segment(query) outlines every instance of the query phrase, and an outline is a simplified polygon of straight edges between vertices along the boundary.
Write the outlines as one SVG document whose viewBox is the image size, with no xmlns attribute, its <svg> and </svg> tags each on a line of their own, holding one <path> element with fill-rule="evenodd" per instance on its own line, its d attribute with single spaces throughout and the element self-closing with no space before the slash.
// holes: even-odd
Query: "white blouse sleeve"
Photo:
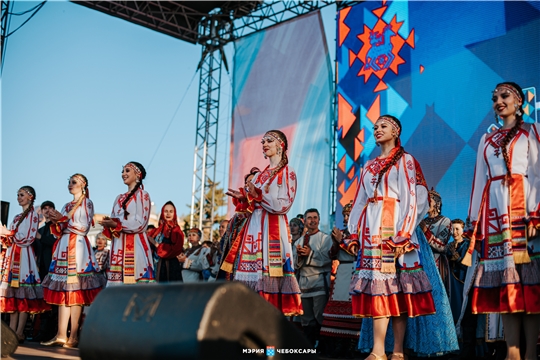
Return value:
<svg viewBox="0 0 540 360">
<path fill-rule="evenodd" d="M 483 158 L 484 151 L 486 138 L 486 134 L 484 134 L 481 139 L 478 147 L 476 161 L 474 176 L 469 209 L 468 215 L 471 222 L 473 223 L 477 221 L 482 200 L 484 189 L 487 182 L 487 165 Z"/>
<path fill-rule="evenodd" d="M 418 212 L 417 196 L 416 175 L 418 165 L 414 158 L 409 154 L 404 154 L 398 164 L 398 188 L 399 194 L 398 196 L 399 202 L 398 202 L 400 210 L 396 225 L 396 235 L 393 241 L 397 244 L 405 240 L 410 240 L 411 236 L 417 224 Z"/>
<path fill-rule="evenodd" d="M 34 242 L 35 238 L 38 228 L 38 214 L 33 210 L 28 213 L 26 217 L 19 226 L 16 232 L 14 231 L 12 236 L 13 242 L 22 248 L 28 247 Z M 12 231 L 15 226 L 16 222 L 14 221 L 12 225 Z"/>
<path fill-rule="evenodd" d="M 145 231 L 147 227 L 149 220 L 150 216 L 151 204 L 149 195 L 146 191 L 139 189 L 134 195 L 132 201 L 128 205 L 128 210 L 129 214 L 127 219 L 124 219 L 123 213 L 119 218 L 122 224 L 122 231 L 126 233 L 139 233 Z"/>
<path fill-rule="evenodd" d="M 348 223 L 347 227 L 352 238 L 358 238 L 358 228 L 360 217 L 365 206 L 367 202 L 368 198 L 367 192 L 364 183 L 364 179 L 368 168 L 369 162 L 367 162 L 363 170 L 360 175 L 360 179 L 355 197 L 349 217 Z"/>
<path fill-rule="evenodd" d="M 282 172 L 273 179 L 268 192 L 265 191 L 266 184 L 263 184 L 261 189 L 262 193 L 262 199 L 260 203 L 263 208 L 269 212 L 276 214 L 286 214 L 293 204 L 297 190 L 297 183 L 296 174 L 292 168 L 288 166 L 283 168 Z M 280 175 L 282 181 L 281 185 L 278 184 Z"/>
<path fill-rule="evenodd" d="M 532 124 L 528 139 L 529 139 L 529 150 L 527 174 L 530 186 L 529 191 L 529 199 L 527 199 L 527 211 L 535 226 L 540 226 L 540 159 L 539 161 L 540 153 L 540 124 Z"/>
<path fill-rule="evenodd" d="M 68 229 L 72 232 L 79 235 L 84 236 L 89 232 L 91 226 L 94 213 L 93 202 L 89 199 L 85 199 L 81 204 L 76 210 L 71 219 L 68 220 Z"/>
</svg>

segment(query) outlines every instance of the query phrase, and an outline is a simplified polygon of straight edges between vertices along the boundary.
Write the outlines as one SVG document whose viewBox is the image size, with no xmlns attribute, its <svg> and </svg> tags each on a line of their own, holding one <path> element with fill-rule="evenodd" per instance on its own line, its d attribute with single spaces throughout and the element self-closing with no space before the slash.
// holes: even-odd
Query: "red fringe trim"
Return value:
<svg viewBox="0 0 540 360">
<path fill-rule="evenodd" d="M 286 316 L 296 316 L 303 315 L 303 309 L 301 301 L 301 294 L 286 294 L 278 293 L 274 294 L 266 293 L 259 291 L 259 295 L 260 295 L 268 302 L 273 305 L 279 310 Z"/>
<path fill-rule="evenodd" d="M 509 284 L 508 285 L 494 288 L 474 288 L 472 298 L 472 314 L 495 313 L 516 313 L 523 312 L 531 314 L 540 314 L 540 284 L 533 285 Z"/>
<path fill-rule="evenodd" d="M 28 299 L 8 298 L 2 297 L 0 300 L 0 312 L 4 313 L 25 312 L 32 314 L 37 314 L 52 310 L 51 309 L 51 306 L 42 299 Z"/>
<path fill-rule="evenodd" d="M 98 288 L 89 290 L 63 291 L 62 292 L 49 290 L 48 288 L 43 288 L 44 298 L 47 303 L 57 305 L 73 306 L 76 305 L 90 305 L 95 299 L 95 298 L 102 289 Z"/>
<path fill-rule="evenodd" d="M 399 293 L 386 296 L 379 295 L 375 296 L 364 294 L 356 294 L 352 295 L 352 314 L 356 317 L 371 317 L 376 318 L 394 316 L 399 316 L 403 313 L 407 313 L 409 317 L 413 317 L 432 314 L 436 311 L 431 292 L 423 292 L 425 293 L 409 294 Z"/>
</svg>

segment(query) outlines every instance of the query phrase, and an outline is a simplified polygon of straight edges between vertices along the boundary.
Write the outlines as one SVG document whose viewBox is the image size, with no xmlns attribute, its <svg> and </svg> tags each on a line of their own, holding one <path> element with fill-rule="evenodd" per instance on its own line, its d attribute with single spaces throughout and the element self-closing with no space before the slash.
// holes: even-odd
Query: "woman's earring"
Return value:
<svg viewBox="0 0 540 360">
<path fill-rule="evenodd" d="M 516 109 L 516 115 L 521 116 L 522 114 L 521 110 L 520 109 L 518 104 L 514 104 Z"/>
</svg>

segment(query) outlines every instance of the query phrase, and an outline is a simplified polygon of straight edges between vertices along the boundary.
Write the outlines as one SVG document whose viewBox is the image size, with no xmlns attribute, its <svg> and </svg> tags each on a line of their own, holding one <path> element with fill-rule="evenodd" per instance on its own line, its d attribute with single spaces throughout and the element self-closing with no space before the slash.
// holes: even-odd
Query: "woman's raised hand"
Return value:
<svg viewBox="0 0 540 360">
<path fill-rule="evenodd" d="M 243 197 L 242 193 L 239 191 L 229 188 L 227 192 L 226 191 L 226 195 L 233 197 L 237 199 L 242 199 Z"/>
<path fill-rule="evenodd" d="M 52 210 L 49 214 L 49 217 L 51 221 L 55 223 L 59 221 L 63 216 L 60 212 L 56 210 Z"/>
<path fill-rule="evenodd" d="M 101 221 L 98 221 L 99 224 L 105 227 L 114 228 L 117 226 L 117 223 L 113 220 L 108 217 L 104 217 Z"/>
</svg>

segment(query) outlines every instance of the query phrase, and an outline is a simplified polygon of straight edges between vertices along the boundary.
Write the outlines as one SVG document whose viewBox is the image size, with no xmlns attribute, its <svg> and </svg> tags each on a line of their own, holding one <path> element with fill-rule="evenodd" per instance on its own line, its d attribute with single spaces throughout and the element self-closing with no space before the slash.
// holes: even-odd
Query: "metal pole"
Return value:
<svg viewBox="0 0 540 360">
<path fill-rule="evenodd" d="M 199 147 L 195 146 L 194 153 L 194 164 L 193 173 L 192 194 L 191 208 L 190 217 L 190 228 L 193 228 L 194 217 L 195 197 L 194 195 L 196 190 L 197 174 L 197 160 L 198 148 Z"/>
</svg>

